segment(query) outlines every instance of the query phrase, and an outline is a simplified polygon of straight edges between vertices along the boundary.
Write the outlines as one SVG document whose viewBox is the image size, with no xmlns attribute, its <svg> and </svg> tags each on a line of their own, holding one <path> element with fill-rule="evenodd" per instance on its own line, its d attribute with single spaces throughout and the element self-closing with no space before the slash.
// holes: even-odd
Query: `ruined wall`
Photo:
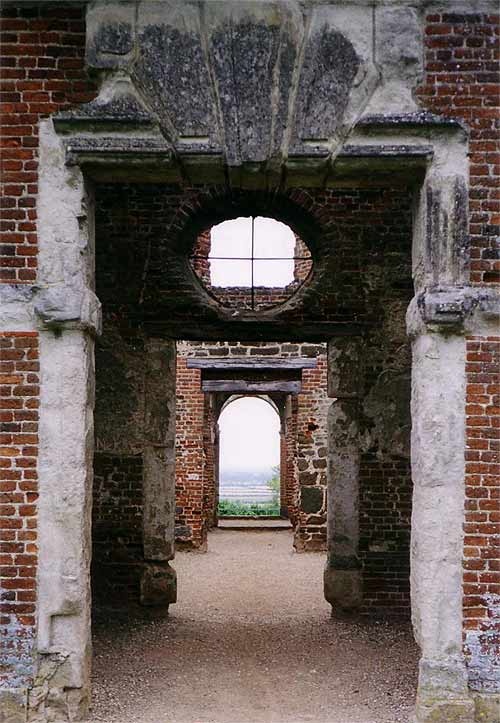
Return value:
<svg viewBox="0 0 500 723">
<path fill-rule="evenodd" d="M 0 514 L 0 545 L 1 597 L 0 604 L 3 647 L 0 683 L 22 687 L 28 683 L 33 673 L 33 644 L 36 616 L 36 578 L 38 557 L 37 528 L 38 475 L 37 466 L 38 447 L 39 367 L 38 334 L 34 332 L 0 333 L 0 489 L 1 493 Z"/>
<path fill-rule="evenodd" d="M 469 221 L 471 270 L 470 279 L 472 284 L 487 285 L 500 283 L 500 265 L 498 243 L 498 235 L 500 228 L 500 208 L 498 190 L 500 179 L 500 169 L 498 163 L 498 128 L 499 96 L 498 89 L 500 80 L 498 62 L 499 14 L 450 11 L 431 12 L 426 16 L 425 35 L 425 70 L 424 83 L 416 90 L 423 106 L 444 116 L 462 119 L 470 130 L 470 162 Z"/>
<path fill-rule="evenodd" d="M 217 415 L 215 395 L 209 394 L 204 394 L 204 403 L 203 440 L 203 500 L 204 516 L 207 528 L 209 529 L 217 525 L 217 510 L 219 494 L 218 481 L 218 436 Z"/>
<path fill-rule="evenodd" d="M 500 229 L 500 169 L 498 139 L 499 87 L 498 46 L 500 31 L 500 15 L 483 12 L 430 12 L 426 17 L 425 52 L 425 79 L 418 92 L 421 102 L 428 108 L 445 116 L 462 118 L 470 130 L 470 188 L 469 192 L 470 284 L 488 287 L 500 284 L 500 246 L 498 241 Z M 500 577 L 498 535 L 500 531 L 499 500 L 500 473 L 499 460 L 499 403 L 498 349 L 500 336 L 478 336 L 467 339 L 466 476 L 463 599 L 465 648 L 469 663 L 470 684 L 475 691 L 499 692 L 498 655 Z"/>
<path fill-rule="evenodd" d="M 500 548 L 499 544 L 500 502 L 499 484 L 500 472 L 500 341 L 498 337 L 469 337 L 467 341 L 466 434 L 466 503 L 464 533 L 464 617 L 465 649 L 468 657 L 470 685 L 474 691 L 497 692 L 499 685 L 500 661 Z"/>
<path fill-rule="evenodd" d="M 321 319 L 362 317 L 369 328 L 365 335 L 367 363 L 363 409 L 363 449 L 361 518 L 364 522 L 362 557 L 365 568 L 367 604 L 393 615 L 409 609 L 408 586 L 410 509 L 409 450 L 409 393 L 410 359 L 405 327 L 405 312 L 413 292 L 411 277 L 411 195 L 407 189 L 325 190 L 295 189 L 289 194 L 320 222 L 334 227 L 331 246 L 323 245 L 315 265 L 316 275 L 307 287 L 307 312 Z M 101 248 L 98 264 L 102 299 L 106 307 L 135 326 L 138 322 L 129 310 L 132 298 L 114 296 L 113 289 L 124 288 L 141 298 L 141 288 L 128 275 L 128 269 L 138 267 L 140 250 L 149 247 L 159 237 L 164 261 L 157 274 L 170 275 L 178 293 L 168 293 L 173 315 L 190 321 L 193 311 L 188 304 L 194 292 L 183 294 L 190 282 L 189 269 L 176 265 L 172 271 L 167 261 L 169 238 L 166 233 L 177 205 L 184 203 L 180 189 L 157 186 L 99 186 L 97 196 L 97 238 Z M 296 499 L 291 501 L 292 516 L 296 513 L 296 548 L 302 550 L 326 548 L 326 415 L 330 402 L 326 395 L 326 367 L 321 360 L 317 370 L 303 370 L 304 391 L 297 400 L 297 451 L 288 471 Z M 206 537 L 203 504 L 203 416 L 204 404 L 199 370 L 189 370 L 180 358 L 178 372 L 176 480 L 177 492 L 177 540 L 185 546 L 205 547 Z M 250 355 L 303 356 L 321 354 L 321 348 L 314 344 L 268 343 L 250 346 L 230 342 L 219 344 L 211 342 L 190 353 L 211 356 Z M 211 189 L 187 189 L 186 198 L 211 195 Z M 290 323 L 301 324 L 305 311 L 292 308 Z M 149 269 L 162 258 L 150 251 Z"/>
<path fill-rule="evenodd" d="M 327 371 L 326 354 L 324 348 L 319 348 L 316 353 L 317 365 L 316 369 L 302 369 L 302 391 L 297 397 L 297 435 L 295 464 L 297 468 L 298 487 L 297 514 L 295 526 L 295 539 L 294 544 L 297 551 L 317 551 L 326 550 L 326 501 L 327 479 L 327 422 L 328 410 L 331 402 L 327 394 Z"/>
<path fill-rule="evenodd" d="M 38 247 L 37 224 L 38 165 L 38 135 L 40 119 L 59 110 L 88 101 L 96 94 L 96 85 L 88 78 L 84 65 L 85 29 L 85 9 L 78 4 L 53 3 L 41 6 L 23 4 L 18 6 L 2 4 L 0 11 L 0 111 L 1 137 L 0 172 L 0 284 L 30 285 L 36 281 Z M 34 672 L 33 646 L 36 633 L 38 549 L 37 539 L 39 383 L 38 334 L 28 325 L 8 322 L 0 327 L 0 624 L 5 653 L 0 674 L 0 688 L 23 688 L 30 683 Z M 0 303 L 0 325 L 3 311 Z"/>
<path fill-rule="evenodd" d="M 178 354 L 176 380 L 176 437 L 175 460 L 176 500 L 176 542 L 179 547 L 187 549 L 193 548 L 203 550 L 206 546 L 207 527 L 204 506 L 204 438 L 205 396 L 201 389 L 201 373 L 199 369 L 188 369 L 186 358 Z"/>
<path fill-rule="evenodd" d="M 2 176 L 2 216 L 0 256 L 0 282 L 30 284 L 36 280 L 37 254 L 38 128 L 39 119 L 63 109 L 89 101 L 96 93 L 96 85 L 89 80 L 84 65 L 85 31 L 85 9 L 80 4 L 54 3 L 38 6 L 21 3 L 18 7 L 4 4 L 0 10 L 2 51 L 1 70 Z"/>
<path fill-rule="evenodd" d="M 98 604 L 121 606 L 139 602 L 139 589 L 143 560 L 143 543 L 142 539 L 143 509 L 144 384 L 144 367 L 145 339 L 138 335 L 127 335 L 126 330 L 119 330 L 109 319 L 102 337 L 96 346 L 96 379 L 95 440 L 92 538 L 93 545 L 92 574 L 94 601 Z"/>
<path fill-rule="evenodd" d="M 499 16 L 490 12 L 463 12 L 463 3 L 460 10 L 429 10 L 426 15 L 417 8 L 375 8 L 383 38 L 375 50 L 383 81 L 377 87 L 378 109 L 406 112 L 419 66 L 420 25 L 426 49 L 425 79 L 417 94 L 422 107 L 465 120 L 470 129 L 471 170 L 470 207 L 472 285 L 497 288 L 499 268 L 495 236 L 498 230 L 498 168 L 495 164 L 499 74 L 495 59 Z M 76 3 L 25 4 L 4 4 L 1 9 L 2 71 L 2 209 L 0 259 L 0 278 L 8 292 L 17 293 L 23 284 L 30 299 L 37 266 L 38 121 L 43 116 L 88 99 L 95 91 L 84 69 L 84 10 Z M 489 367 L 492 344 L 499 342 L 486 334 L 469 339 L 469 353 L 485 357 L 469 359 L 469 404 L 481 406 L 482 413 L 469 413 L 467 454 L 479 452 L 480 458 L 466 461 L 468 465 L 480 464 L 480 471 L 467 471 L 466 516 L 475 543 L 465 550 L 464 600 L 471 681 L 475 690 L 491 690 L 494 630 L 499 579 L 493 542 L 498 523 L 495 509 L 498 477 L 495 458 L 481 458 L 482 454 L 496 454 L 498 411 L 495 395 L 498 379 Z M 132 310 L 141 322 L 145 313 L 135 313 L 138 303 L 149 310 L 157 304 L 161 314 L 176 300 L 178 319 L 199 311 L 199 325 L 211 315 L 202 308 L 174 259 L 168 274 L 162 274 L 162 261 L 150 238 L 164 239 L 165 227 L 177 242 L 175 208 L 183 202 L 193 210 L 205 195 L 171 187 L 169 193 L 172 224 L 161 222 L 155 227 L 155 215 L 163 214 L 161 188 L 156 187 L 153 208 L 146 189 L 143 216 L 113 201 L 108 210 L 116 212 L 107 224 L 101 217 L 101 244 L 107 257 L 98 259 L 98 269 L 105 281 L 100 288 L 106 310 L 126 319 Z M 7 687 L 16 689 L 28 682 L 34 666 L 29 647 L 35 623 L 36 590 L 22 580 L 35 580 L 37 510 L 32 508 L 36 493 L 36 445 L 30 444 L 29 466 L 25 466 L 23 448 L 14 438 L 1 446 L 0 463 L 1 490 L 6 501 L 2 510 L 1 623 L 7 634 L 9 657 L 3 674 Z M 390 248 L 387 259 L 379 258 L 369 274 L 364 271 L 373 253 L 377 258 L 377 243 L 369 241 L 369 235 L 383 237 L 385 224 L 378 219 L 376 235 L 365 205 L 364 263 L 357 263 L 358 246 L 350 258 L 346 247 L 337 243 L 336 252 L 341 271 L 325 266 L 336 308 L 326 305 L 317 284 L 313 283 L 303 306 L 283 318 L 293 324 L 305 318 L 365 319 L 370 293 L 395 260 Z M 401 491 L 405 455 L 398 451 L 393 462 L 387 449 L 381 456 L 379 446 L 369 440 L 365 449 L 365 475 L 376 477 L 381 499 L 398 495 L 398 505 L 406 506 Z M 10 341 L 0 357 L 2 372 L 11 375 L 10 361 L 35 364 L 35 358 L 8 359 L 11 352 L 32 355 L 33 324 L 24 316 L 4 315 L 1 308 L 2 338 Z M 35 433 L 36 415 L 37 395 L 27 396 L 20 407 L 11 407 L 13 384 L 2 377 L 0 383 L 8 389 L 1 413 L 1 425 L 22 424 L 21 432 Z M 341 194 L 348 206 L 351 193 L 294 190 L 288 194 L 327 222 Z M 318 100 L 311 98 L 315 131 L 330 136 L 337 129 L 328 125 L 335 114 L 325 112 L 324 93 L 331 93 L 329 83 L 314 86 L 306 73 L 304 84 L 318 91 Z M 279 146 L 279 138 L 267 146 L 267 114 L 263 114 L 261 124 L 251 139 L 253 151 Z M 395 294 L 406 294 L 407 270 L 401 273 L 396 269 L 385 278 Z M 374 76 L 368 66 L 362 93 L 357 91 L 357 109 L 368 97 Z M 282 132 L 282 105 L 275 109 L 270 128 Z M 341 17 L 357 32 L 360 27 L 340 3 Z M 195 115 L 188 104 L 177 120 L 191 122 Z M 375 508 L 374 497 L 361 490 L 365 506 Z M 344 85 L 333 85 L 341 90 L 344 107 L 350 92 Z M 403 532 L 406 513 L 396 513 L 397 524 Z M 247 101 L 254 108 L 267 98 L 265 94 Z M 30 539 L 22 542 L 11 537 L 27 530 Z M 26 348 L 15 346 L 15 336 L 30 341 Z M 398 208 L 386 198 L 388 219 Z M 367 545 L 378 545 L 365 525 Z M 224 129 L 231 131 L 231 114 L 227 113 Z M 377 347 L 371 344 L 366 357 L 376 356 Z M 359 6 L 355 11 L 372 18 L 372 13 Z M 325 198 L 329 196 L 330 209 L 321 214 Z M 376 313 L 386 314 L 386 306 L 375 304 Z M 285 72 L 276 75 L 287 89 Z M 290 138 L 301 148 L 294 128 Z M 112 289 L 120 288 L 120 299 L 113 298 Z M 390 472 L 400 464 L 397 481 Z M 148 259 L 152 287 L 147 289 L 148 263 Z M 0 433 L 10 435 L 12 430 L 2 426 Z M 389 525 L 388 507 L 381 512 Z M 362 36 L 356 50 L 363 54 Z M 234 136 L 229 133 L 231 148 L 235 149 Z M 309 60 L 307 67 L 323 67 Z M 301 105 L 299 121 L 306 116 Z M 98 190 L 104 205 L 105 194 Z M 342 143 L 342 133 L 334 141 Z"/>
<path fill-rule="evenodd" d="M 299 489 L 297 455 L 297 424 L 298 402 L 297 396 L 291 394 L 287 399 L 285 407 L 285 420 L 284 424 L 285 430 L 286 468 L 286 506 L 288 516 L 294 528 L 297 524 L 299 509 Z"/>
<path fill-rule="evenodd" d="M 326 413 L 329 403 L 326 394 L 326 353 L 324 344 L 300 344 L 273 342 L 252 343 L 238 342 L 201 343 L 185 342 L 178 345 L 179 359 L 177 377 L 177 442 L 176 459 L 177 539 L 184 546 L 189 527 L 193 548 L 205 547 L 206 540 L 206 526 L 201 529 L 197 523 L 198 515 L 190 522 L 185 510 L 203 509 L 203 516 L 209 519 L 214 501 L 214 486 L 213 443 L 209 444 L 211 415 L 209 411 L 208 399 L 210 395 L 201 393 L 200 370 L 186 368 L 186 357 L 221 358 L 263 356 L 286 358 L 306 356 L 318 358 L 318 371 L 306 369 L 302 371 L 303 391 L 298 397 L 299 401 L 290 401 L 294 409 L 293 418 L 288 423 L 281 469 L 283 496 L 291 506 L 295 533 L 295 547 L 301 551 L 326 549 L 326 515 L 323 502 L 326 492 Z M 321 499 L 320 508 L 316 509 L 312 497 L 316 491 Z M 299 493 L 299 481 L 308 487 L 301 500 Z M 296 512 L 297 508 L 302 510 L 300 518 Z M 203 488 L 204 502 L 200 496 Z M 200 445 L 200 433 L 204 441 Z M 205 398 L 203 406 L 199 400 Z M 298 437 L 299 428 L 303 433 Z"/>
</svg>

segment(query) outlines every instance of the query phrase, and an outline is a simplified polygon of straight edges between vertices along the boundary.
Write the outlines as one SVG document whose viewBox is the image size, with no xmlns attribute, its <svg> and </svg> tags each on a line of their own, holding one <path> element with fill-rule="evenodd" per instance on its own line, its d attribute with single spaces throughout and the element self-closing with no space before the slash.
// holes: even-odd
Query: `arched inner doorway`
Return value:
<svg viewBox="0 0 500 723">
<path fill-rule="evenodd" d="M 255 515 L 278 516 L 280 512 L 280 489 L 281 481 L 280 458 L 281 449 L 280 420 L 278 413 L 270 401 L 253 396 L 231 398 L 228 404 L 223 408 L 219 418 L 219 499 L 218 512 L 219 516 L 250 516 Z"/>
</svg>

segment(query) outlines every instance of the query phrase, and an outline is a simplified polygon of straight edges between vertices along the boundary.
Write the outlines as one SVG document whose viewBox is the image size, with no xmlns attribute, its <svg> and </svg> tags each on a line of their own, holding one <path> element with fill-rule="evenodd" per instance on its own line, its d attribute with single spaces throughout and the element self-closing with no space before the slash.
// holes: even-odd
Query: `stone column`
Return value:
<svg viewBox="0 0 500 723">
<path fill-rule="evenodd" d="M 328 347 L 328 395 L 336 398 L 330 408 L 328 420 L 329 439 L 328 464 L 328 509 L 327 513 L 328 535 L 327 561 L 324 573 L 324 594 L 334 611 L 352 611 L 360 606 L 362 599 L 362 585 L 360 563 L 358 556 L 359 528 L 359 468 L 360 462 L 359 439 L 359 412 L 362 374 L 361 367 L 361 347 L 359 338 L 345 338 L 330 341 Z"/>
<path fill-rule="evenodd" d="M 100 332 L 100 304 L 94 293 L 93 191 L 79 169 L 66 167 L 64 148 L 55 134 L 50 120 L 40 123 L 40 186 L 38 202 L 39 264 L 37 293 L 33 304 L 40 332 L 40 423 L 38 536 L 39 556 L 38 579 L 38 631 L 37 640 L 38 666 L 33 688 L 29 693 L 28 720 L 80 720 L 85 717 L 90 699 L 91 632 L 90 627 L 90 579 L 94 383 L 94 336 Z"/>
<path fill-rule="evenodd" d="M 90 699 L 89 685 L 91 654 L 90 624 L 91 602 L 90 579 L 93 434 L 94 367 L 92 337 L 82 330 L 68 330 L 60 332 L 41 332 L 40 337 L 41 396 L 39 472 L 40 480 L 39 515 L 39 595 L 38 644 L 39 664 L 35 686 L 30 695 L 30 707 L 43 715 L 60 715 L 62 720 L 73 716 L 76 721 L 85 715 Z"/>
<path fill-rule="evenodd" d="M 411 456 L 413 491 L 411 538 L 411 596 L 414 633 L 421 650 L 416 711 L 416 720 L 420 723 L 468 723 L 474 719 L 474 705 L 469 693 L 463 652 L 462 623 L 463 573 L 462 569 L 465 490 L 465 355 L 464 318 L 475 305 L 467 296 L 469 262 L 468 241 L 468 178 L 467 137 L 462 128 L 448 135 L 433 137 L 434 155 L 423 185 L 416 197 L 413 248 L 413 274 L 416 294 L 407 311 L 408 333 L 412 340 L 412 421 Z"/>
<path fill-rule="evenodd" d="M 143 527 L 144 568 L 141 581 L 141 604 L 149 606 L 163 606 L 166 612 L 170 603 L 176 602 L 176 572 L 169 564 L 175 553 L 174 533 L 175 519 L 175 395 L 176 349 L 175 342 L 151 338 L 146 345 L 145 412 L 144 434 Z"/>
<path fill-rule="evenodd" d="M 474 720 L 474 706 L 468 692 L 467 674 L 463 656 L 462 627 L 462 578 L 464 487 L 465 405 L 465 339 L 455 334 L 430 333 L 424 328 L 413 339 L 412 395 L 412 475 L 414 486 L 412 520 L 411 581 L 412 618 L 416 640 L 421 650 L 417 704 L 417 721 L 443 723 L 451 720 L 465 723 Z"/>
</svg>

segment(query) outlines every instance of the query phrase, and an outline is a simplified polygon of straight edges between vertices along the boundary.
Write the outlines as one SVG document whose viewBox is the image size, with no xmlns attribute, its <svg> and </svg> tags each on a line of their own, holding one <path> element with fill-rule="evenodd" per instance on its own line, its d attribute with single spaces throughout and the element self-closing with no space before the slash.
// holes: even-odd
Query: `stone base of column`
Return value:
<svg viewBox="0 0 500 723">
<path fill-rule="evenodd" d="M 495 718 L 488 719 L 478 718 L 475 717 L 475 707 L 472 701 L 466 699 L 464 700 L 449 700 L 437 701 L 429 705 L 425 705 L 417 701 L 414 723 L 474 723 L 474 721 L 479 720 L 491 723 L 496 723 L 498 720 L 498 712 Z"/>
<path fill-rule="evenodd" d="M 15 689 L 4 689 L 0 690 L 0 711 L 2 716 L 0 719 L 6 723 L 26 723 L 27 689 Z"/>
<path fill-rule="evenodd" d="M 476 707 L 468 689 L 467 674 L 464 664 L 460 661 L 440 662 L 435 662 L 422 659 L 419 665 L 419 677 L 415 716 L 415 723 L 473 723 L 476 719 L 475 711 Z"/>
<path fill-rule="evenodd" d="M 482 723 L 497 723 L 500 719 L 500 693 L 486 694 L 488 693 L 473 693 L 475 705 L 476 720 Z"/>
<path fill-rule="evenodd" d="M 168 562 L 145 562 L 142 574 L 140 590 L 140 600 L 142 605 L 150 607 L 164 607 L 167 613 L 169 604 L 177 602 L 177 578 L 176 571 L 170 566 Z"/>
<path fill-rule="evenodd" d="M 356 611 L 362 605 L 362 585 L 361 570 L 353 565 L 350 569 L 342 569 L 327 562 L 324 571 L 324 597 L 332 606 L 333 613 L 338 612 L 347 613 Z"/>
</svg>

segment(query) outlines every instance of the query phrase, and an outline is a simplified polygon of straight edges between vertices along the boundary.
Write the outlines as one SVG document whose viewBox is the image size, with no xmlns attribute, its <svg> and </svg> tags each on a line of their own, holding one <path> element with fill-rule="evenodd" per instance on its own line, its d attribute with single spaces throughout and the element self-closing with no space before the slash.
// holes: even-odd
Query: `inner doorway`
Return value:
<svg viewBox="0 0 500 723">
<path fill-rule="evenodd" d="M 272 402 L 259 397 L 245 396 L 230 399 L 221 412 L 218 423 L 219 437 L 219 465 L 218 518 L 263 517 L 279 517 L 280 513 L 281 470 L 280 466 L 281 444 L 281 425 L 279 415 Z"/>
</svg>

